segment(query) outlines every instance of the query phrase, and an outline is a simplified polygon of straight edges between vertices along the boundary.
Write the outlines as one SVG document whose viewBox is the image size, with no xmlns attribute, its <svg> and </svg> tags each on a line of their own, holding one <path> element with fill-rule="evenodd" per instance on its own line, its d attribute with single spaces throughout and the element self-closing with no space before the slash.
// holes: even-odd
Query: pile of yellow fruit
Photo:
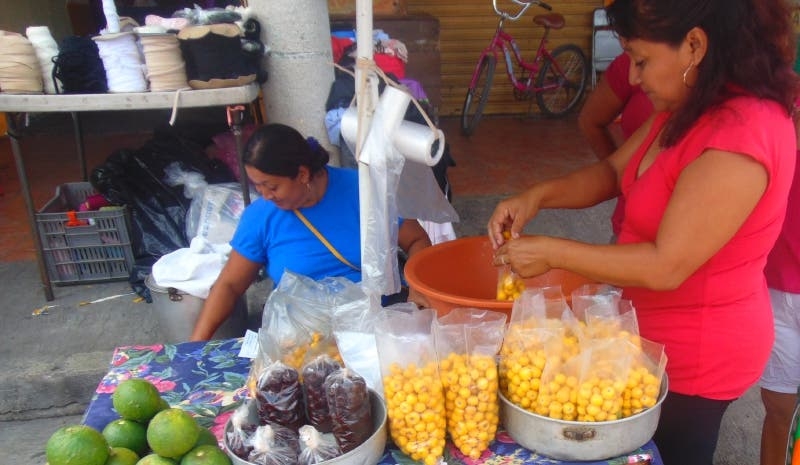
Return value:
<svg viewBox="0 0 800 465">
<path fill-rule="evenodd" d="M 580 379 L 569 362 L 579 355 L 581 349 L 577 335 L 567 330 L 555 331 L 551 328 L 534 328 L 529 322 L 509 324 L 500 354 L 500 388 L 508 400 L 524 409 L 542 416 L 563 420 L 588 422 L 609 421 L 631 416 L 655 405 L 660 391 L 660 379 L 654 372 L 657 365 L 650 362 L 641 350 L 639 338 L 624 331 L 617 331 L 618 340 L 625 349 L 619 354 L 634 361 L 626 371 L 596 361 Z"/>
<path fill-rule="evenodd" d="M 444 451 L 446 430 L 445 398 L 436 362 L 431 362 L 421 367 L 411 363 L 404 367 L 394 362 L 389 368 L 389 373 L 382 379 L 387 408 L 390 435 L 400 450 L 416 461 L 421 461 L 426 465 L 436 465 Z"/>
<path fill-rule="evenodd" d="M 309 341 L 305 344 L 295 344 L 283 351 L 281 361 L 287 365 L 299 371 L 300 371 L 307 361 L 306 357 L 309 355 L 315 357 L 319 355 L 326 354 L 344 366 L 344 363 L 336 345 L 335 340 L 331 337 L 327 337 L 319 332 L 313 332 Z"/>
</svg>

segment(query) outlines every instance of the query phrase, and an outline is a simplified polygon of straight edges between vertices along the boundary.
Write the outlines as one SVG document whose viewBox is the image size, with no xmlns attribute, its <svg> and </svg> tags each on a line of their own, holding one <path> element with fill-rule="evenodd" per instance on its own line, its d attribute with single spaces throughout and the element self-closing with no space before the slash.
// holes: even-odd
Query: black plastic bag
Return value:
<svg viewBox="0 0 800 465">
<path fill-rule="evenodd" d="M 162 256 L 178 249 L 188 247 L 190 238 L 186 238 L 186 214 L 192 201 L 185 197 L 181 186 L 169 186 L 164 181 L 166 166 L 178 162 L 183 170 L 200 172 L 209 183 L 230 182 L 234 181 L 232 173 L 223 163 L 208 158 L 201 147 L 173 130 L 158 130 L 152 139 L 136 150 L 120 150 L 109 156 L 104 164 L 97 167 L 92 171 L 91 182 L 96 189 L 103 194 L 110 203 L 117 205 L 128 205 L 131 212 L 131 240 L 135 259 L 150 264 Z"/>
</svg>

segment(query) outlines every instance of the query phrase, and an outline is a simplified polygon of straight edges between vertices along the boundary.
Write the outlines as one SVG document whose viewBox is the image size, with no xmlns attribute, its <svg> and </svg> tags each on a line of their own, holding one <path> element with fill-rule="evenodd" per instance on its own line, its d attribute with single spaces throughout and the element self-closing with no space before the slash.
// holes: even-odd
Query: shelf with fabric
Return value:
<svg viewBox="0 0 800 465">
<path fill-rule="evenodd" d="M 192 108 L 226 106 L 228 124 L 235 138 L 241 173 L 242 130 L 241 125 L 244 113 L 250 104 L 258 99 L 260 88 L 256 83 L 243 86 L 211 89 L 154 92 L 88 94 L 16 94 L 0 93 L 0 113 L 5 113 L 9 137 L 36 251 L 37 261 L 44 293 L 48 302 L 54 300 L 52 284 L 48 276 L 43 255 L 43 249 L 36 222 L 36 211 L 31 194 L 30 186 L 20 142 L 23 135 L 19 115 L 30 113 L 71 113 L 81 178 L 84 182 L 88 179 L 80 114 L 84 112 L 105 111 L 131 111 L 164 109 L 173 111 L 173 118 L 184 108 Z M 246 177 L 240 179 L 246 203 L 250 203 Z"/>
</svg>

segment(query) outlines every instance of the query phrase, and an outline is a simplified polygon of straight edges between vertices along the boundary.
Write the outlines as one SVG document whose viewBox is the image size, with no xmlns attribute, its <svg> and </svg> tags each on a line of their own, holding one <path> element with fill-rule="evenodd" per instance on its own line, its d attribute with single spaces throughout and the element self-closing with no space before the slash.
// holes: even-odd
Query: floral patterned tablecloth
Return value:
<svg viewBox="0 0 800 465">
<path fill-rule="evenodd" d="M 250 367 L 250 359 L 238 357 L 242 342 L 241 338 L 202 342 L 192 342 L 146 346 L 127 346 L 117 348 L 113 354 L 109 371 L 100 382 L 89 406 L 84 414 L 83 423 L 101 430 L 111 421 L 119 417 L 112 407 L 111 395 L 118 384 L 125 379 L 136 377 L 148 379 L 157 386 L 163 398 L 173 406 L 177 406 L 193 414 L 201 425 L 209 428 L 221 440 L 227 419 L 247 395 L 245 383 Z M 553 465 L 618 465 L 629 463 L 626 457 L 596 462 L 564 462 L 539 455 L 516 444 L 507 433 L 501 431 L 481 458 L 476 461 L 462 455 L 448 442 L 444 459 L 450 465 L 548 464 Z M 415 463 L 389 442 L 378 465 L 400 464 L 407 465 Z M 653 465 L 663 465 L 654 443 L 650 441 L 634 454 L 650 454 Z"/>
</svg>

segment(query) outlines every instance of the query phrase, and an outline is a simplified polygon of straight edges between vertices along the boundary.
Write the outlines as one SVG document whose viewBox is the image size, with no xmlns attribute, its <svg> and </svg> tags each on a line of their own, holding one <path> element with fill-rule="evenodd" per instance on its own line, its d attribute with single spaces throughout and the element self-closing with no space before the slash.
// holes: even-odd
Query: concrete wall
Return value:
<svg viewBox="0 0 800 465">
<path fill-rule="evenodd" d="M 24 34 L 27 26 L 48 26 L 54 38 L 58 42 L 65 37 L 72 34 L 72 29 L 68 18 L 66 0 L 0 0 L 0 29 Z"/>
</svg>

